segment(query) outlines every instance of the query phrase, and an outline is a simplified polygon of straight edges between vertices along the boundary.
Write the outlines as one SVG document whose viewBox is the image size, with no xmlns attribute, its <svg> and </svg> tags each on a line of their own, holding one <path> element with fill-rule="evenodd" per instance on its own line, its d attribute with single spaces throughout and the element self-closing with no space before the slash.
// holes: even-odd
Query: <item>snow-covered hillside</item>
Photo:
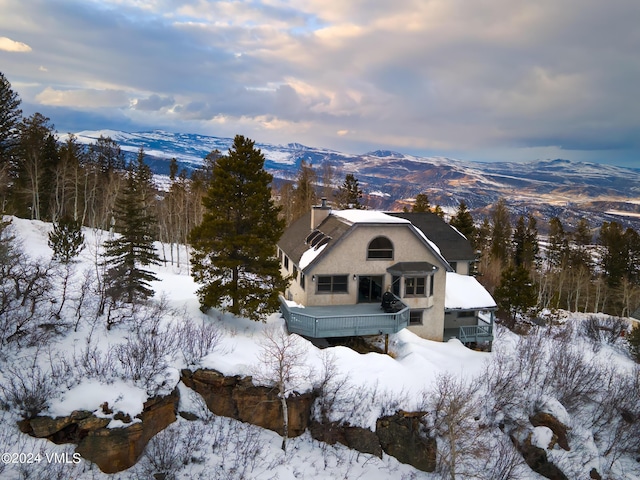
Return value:
<svg viewBox="0 0 640 480">
<path fill-rule="evenodd" d="M 588 478 L 593 468 L 605 478 L 633 479 L 640 477 L 640 463 L 623 447 L 632 441 L 617 409 L 630 409 L 632 415 L 640 414 L 637 396 L 626 403 L 610 403 L 622 389 L 629 394 L 638 386 L 638 371 L 626 353 L 624 339 L 595 343 L 582 333 L 586 315 L 558 314 L 550 327 L 532 331 L 524 338 L 500 328 L 492 353 L 474 352 L 455 339 L 443 344 L 422 339 L 405 330 L 390 337 L 390 355 L 374 353 L 360 354 L 346 347 L 319 348 L 301 338 L 296 339 L 304 350 L 295 389 L 301 392 L 319 386 L 328 360 L 343 382 L 331 419 L 373 429 L 377 418 L 396 410 L 428 412 L 425 425 L 438 440 L 440 472 L 424 473 L 385 455 L 380 458 L 312 440 L 308 433 L 291 440 L 285 454 L 276 433 L 210 414 L 197 394 L 180 383 L 180 410 L 198 416 L 197 421 L 178 420 L 154 439 L 137 465 L 115 475 L 102 474 L 86 460 L 68 462 L 48 461 L 53 452 L 73 454 L 73 445 L 59 445 L 30 437 L 16 430 L 21 408 L 7 399 L 11 383 L 16 377 L 29 384 L 39 373 L 51 392 L 40 415 L 63 416 L 81 408 L 104 415 L 100 406 L 106 401 L 112 409 L 134 417 L 150 395 L 171 391 L 179 382 L 181 368 L 211 368 L 227 375 L 264 376 L 264 332 L 283 329 L 281 314 L 272 314 L 264 324 L 215 312 L 200 313 L 195 285 L 185 265 L 165 264 L 154 269 L 161 281 L 152 283 L 157 295 L 148 307 L 127 312 L 109 328 L 91 296 L 102 242 L 109 236 L 106 232 L 85 229 L 86 246 L 72 269 L 61 319 L 42 343 L 33 334 L 3 344 L 0 353 L 0 380 L 4 407 L 0 441 L 7 453 L 41 453 L 41 462 L 31 463 L 5 461 L 0 467 L 1 478 L 147 478 L 158 469 L 158 456 L 169 448 L 177 459 L 172 468 L 178 478 L 228 478 L 287 479 L 302 478 L 435 479 L 450 470 L 452 449 L 458 448 L 457 469 L 463 479 L 472 471 L 480 478 L 543 478 L 528 467 L 511 442 L 530 443 L 545 451 L 550 461 L 571 478 Z M 153 328 L 174 342 L 161 353 L 160 366 L 144 379 L 132 379 L 118 355 L 154 315 L 161 321 Z M 52 252 L 46 244 L 50 224 L 13 218 L 11 230 L 29 256 L 43 266 L 50 262 Z M 185 354 L 184 323 L 213 327 L 217 337 L 205 356 L 195 359 Z M 551 415 L 568 428 L 569 451 L 561 448 L 549 427 L 532 425 L 529 418 L 539 411 Z M 454 443 L 448 443 L 443 412 L 453 413 L 451 399 L 461 400 L 467 414 L 459 419 Z M 63 270 L 59 270 L 50 290 L 43 293 L 49 304 L 39 306 L 43 312 L 57 309 L 61 302 Z M 110 417 L 109 429 L 124 426 L 121 420 Z M 95 368 L 78 369 L 89 356 Z"/>
</svg>

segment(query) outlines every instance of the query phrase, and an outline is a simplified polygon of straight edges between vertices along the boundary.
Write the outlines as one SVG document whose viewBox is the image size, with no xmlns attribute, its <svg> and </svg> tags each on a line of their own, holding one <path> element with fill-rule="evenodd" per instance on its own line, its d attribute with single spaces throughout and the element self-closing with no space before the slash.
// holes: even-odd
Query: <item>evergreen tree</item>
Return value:
<svg viewBox="0 0 640 480">
<path fill-rule="evenodd" d="M 502 272 L 500 284 L 496 289 L 494 293 L 494 297 L 499 307 L 507 316 L 507 327 L 514 328 L 517 315 L 523 315 L 530 312 L 537 305 L 537 290 L 530 277 L 527 269 L 522 266 L 510 266 Z"/>
<path fill-rule="evenodd" d="M 22 116 L 22 112 L 19 108 L 21 101 L 17 93 L 12 90 L 11 85 L 4 75 L 0 72 L 0 212 L 4 212 L 6 203 L 12 196 L 10 193 L 9 188 L 12 183 L 12 178 L 15 174 L 14 150 L 18 141 L 18 134 L 17 127 Z"/>
<path fill-rule="evenodd" d="M 13 91 L 10 83 L 0 71 L 0 168 L 4 167 L 9 161 L 9 155 L 12 149 L 16 146 L 18 137 L 17 130 L 18 125 L 22 116 L 22 112 L 20 109 L 21 100 L 16 92 Z"/>
<path fill-rule="evenodd" d="M 336 197 L 338 208 L 343 209 L 362 209 L 364 208 L 360 200 L 364 194 L 360 188 L 358 180 L 353 174 L 347 174 L 343 183 L 338 189 Z"/>
<path fill-rule="evenodd" d="M 486 217 L 484 217 L 480 227 L 477 228 L 474 237 L 474 242 L 475 248 L 484 254 L 488 252 L 491 240 L 492 228 L 489 219 Z"/>
<path fill-rule="evenodd" d="M 573 234 L 573 239 L 575 243 L 579 246 L 586 246 L 591 244 L 593 235 L 592 235 L 590 226 L 588 220 L 585 218 L 581 218 L 578 222 L 576 229 Z"/>
<path fill-rule="evenodd" d="M 415 212 L 419 213 L 424 212 L 431 212 L 431 207 L 427 193 L 421 193 L 416 196 L 415 202 L 412 207 L 411 212 Z"/>
<path fill-rule="evenodd" d="M 547 259 L 551 267 L 558 268 L 566 263 L 569 251 L 569 245 L 567 235 L 560 219 L 557 216 L 550 219 L 549 224 L 549 244 L 547 250 Z"/>
<path fill-rule="evenodd" d="M 604 249 L 602 257 L 602 266 L 605 272 L 607 284 L 612 287 L 618 286 L 627 272 L 630 258 L 624 231 L 621 225 L 616 222 L 603 222 L 600 232 L 600 242 Z"/>
<path fill-rule="evenodd" d="M 539 250 L 537 222 L 534 216 L 529 213 L 526 224 L 524 217 L 520 216 L 518 220 L 513 234 L 514 254 L 514 261 L 517 266 L 522 266 L 530 270 L 536 262 Z"/>
<path fill-rule="evenodd" d="M 640 363 L 640 326 L 636 326 L 635 328 L 632 328 L 631 332 L 628 334 L 627 339 L 629 350 L 632 357 L 637 363 Z"/>
<path fill-rule="evenodd" d="M 436 206 L 432 208 L 432 213 L 436 215 L 442 219 L 444 219 L 445 212 L 444 211 L 440 205 L 436 205 Z"/>
<path fill-rule="evenodd" d="M 278 294 L 286 288 L 287 281 L 282 279 L 276 253 L 276 244 L 284 231 L 284 220 L 279 218 L 279 208 L 275 206 L 271 196 L 270 184 L 273 177 L 264 170 L 264 157 L 259 149 L 254 148 L 254 142 L 237 134 L 227 156 L 219 158 L 214 166 L 213 177 L 203 202 L 205 211 L 202 223 L 193 229 L 190 235 L 192 251 L 192 276 L 201 286 L 198 293 L 202 309 L 221 308 L 235 314 L 258 320 L 279 309 Z"/>
<path fill-rule="evenodd" d="M 53 259 L 61 263 L 66 264 L 70 263 L 84 249 L 84 236 L 82 232 L 80 223 L 71 217 L 65 216 L 53 224 L 53 229 L 48 236 L 48 245 L 53 251 Z"/>
<path fill-rule="evenodd" d="M 145 299 L 153 295 L 154 291 L 149 287 L 149 282 L 158 280 L 154 273 L 143 268 L 152 265 L 160 265 L 160 260 L 153 245 L 156 221 L 153 215 L 151 173 L 148 166 L 144 163 L 144 155 L 141 149 L 136 165 L 129 168 L 124 190 L 116 202 L 115 227 L 121 235 L 104 243 L 104 257 L 107 270 L 105 275 L 106 293 L 110 298 L 123 300 L 128 303 L 133 303 L 140 299 Z"/>
<path fill-rule="evenodd" d="M 455 215 L 452 216 L 449 223 L 467 238 L 473 245 L 476 229 L 473 218 L 467 207 L 466 203 L 462 200 L 461 200 Z"/>
<path fill-rule="evenodd" d="M 507 209 L 505 200 L 502 197 L 496 204 L 491 214 L 492 225 L 492 229 L 490 249 L 490 254 L 493 259 L 500 260 L 503 264 L 509 261 L 511 251 L 510 245 L 512 231 L 509 212 Z"/>
</svg>

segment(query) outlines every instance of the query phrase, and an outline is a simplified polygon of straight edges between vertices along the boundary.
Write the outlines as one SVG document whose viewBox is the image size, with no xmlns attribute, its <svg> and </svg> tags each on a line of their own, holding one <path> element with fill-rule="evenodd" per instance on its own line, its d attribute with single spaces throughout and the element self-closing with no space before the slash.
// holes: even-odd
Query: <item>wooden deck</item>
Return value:
<svg viewBox="0 0 640 480">
<path fill-rule="evenodd" d="M 317 307 L 291 307 L 281 297 L 281 311 L 286 322 L 289 332 L 312 338 L 322 338 L 371 335 L 396 333 L 409 325 L 409 307 L 405 307 L 396 313 L 385 313 L 378 303 L 364 303 L 353 305 L 337 305 Z"/>
</svg>

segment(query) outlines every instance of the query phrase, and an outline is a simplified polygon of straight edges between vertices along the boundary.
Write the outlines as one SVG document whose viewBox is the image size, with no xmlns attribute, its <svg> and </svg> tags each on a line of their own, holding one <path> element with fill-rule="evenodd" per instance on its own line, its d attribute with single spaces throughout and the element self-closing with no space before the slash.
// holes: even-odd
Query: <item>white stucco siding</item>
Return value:
<svg viewBox="0 0 640 480">
<path fill-rule="evenodd" d="M 446 272 L 439 256 L 433 254 L 406 224 L 399 223 L 391 225 L 358 225 L 334 245 L 307 270 L 305 298 L 303 303 L 310 306 L 345 304 L 357 304 L 359 276 L 383 276 L 383 291 L 391 284 L 392 278 L 387 269 L 398 262 L 429 262 L 439 267 L 434 276 L 434 297 L 407 297 L 402 300 L 413 309 L 423 310 L 423 325 L 410 327 L 413 331 L 426 338 L 437 340 L 442 340 L 444 320 L 444 301 Z M 312 282 L 312 276 L 318 277 L 325 275 L 347 275 L 348 293 L 317 293 L 317 282 Z M 393 243 L 393 257 L 389 259 L 367 259 L 367 251 L 370 241 L 379 236 L 384 236 Z"/>
</svg>

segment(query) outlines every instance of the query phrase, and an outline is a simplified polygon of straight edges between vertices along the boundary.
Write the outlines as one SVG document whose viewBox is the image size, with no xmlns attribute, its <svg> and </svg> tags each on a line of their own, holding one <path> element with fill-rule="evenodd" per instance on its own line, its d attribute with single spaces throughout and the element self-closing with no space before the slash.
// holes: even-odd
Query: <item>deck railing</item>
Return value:
<svg viewBox="0 0 640 480">
<path fill-rule="evenodd" d="M 459 338 L 462 343 L 476 343 L 489 342 L 493 340 L 493 325 L 473 325 L 471 326 L 463 326 L 459 327 Z"/>
<path fill-rule="evenodd" d="M 313 338 L 322 338 L 396 333 L 409 325 L 409 307 L 407 306 L 394 313 L 382 313 L 331 315 L 324 316 L 320 315 L 312 315 L 292 310 L 281 296 L 281 311 L 286 322 L 289 332 Z"/>
</svg>

